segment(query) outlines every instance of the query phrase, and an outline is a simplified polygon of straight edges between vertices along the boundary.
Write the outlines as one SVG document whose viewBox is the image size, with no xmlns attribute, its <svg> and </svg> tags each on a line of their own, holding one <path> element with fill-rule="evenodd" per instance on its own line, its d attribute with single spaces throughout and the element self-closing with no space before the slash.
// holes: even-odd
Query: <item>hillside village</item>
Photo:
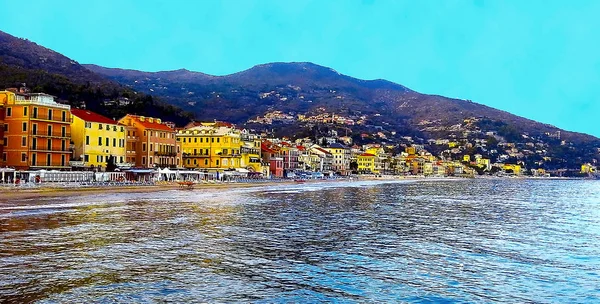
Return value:
<svg viewBox="0 0 600 304">
<path fill-rule="evenodd" d="M 446 176 L 472 177 L 478 175 L 550 177 L 548 176 L 569 176 L 592 177 L 597 175 L 597 163 L 582 163 L 577 172 L 559 168 L 547 169 L 554 160 L 548 156 L 548 139 L 559 142 L 559 146 L 568 149 L 569 143 L 561 139 L 560 132 L 546 134 L 544 140 L 528 135 L 500 130 L 482 131 L 482 125 L 491 123 L 484 118 L 472 117 L 457 125 L 442 128 L 431 121 L 420 121 L 421 131 L 442 133 L 439 138 L 426 140 L 421 138 L 399 135 L 385 127 L 373 128 L 377 131 L 352 137 L 331 128 L 314 136 L 288 136 L 276 137 L 267 127 L 273 124 L 292 124 L 332 126 L 368 126 L 371 120 L 382 114 L 345 116 L 328 113 L 323 109 L 313 115 L 272 111 L 249 121 L 244 127 L 221 121 L 203 122 L 192 122 L 181 128 L 158 117 L 150 117 L 128 114 L 118 119 L 111 119 L 89 110 L 72 108 L 68 105 L 56 102 L 53 96 L 42 93 L 31 93 L 25 88 L 13 88 L 0 92 L 0 155 L 0 167 L 17 170 L 106 171 L 121 171 L 139 173 L 165 168 L 238 175 L 256 178 L 308 178 L 359 175 Z M 128 101 L 115 99 L 114 104 Z M 266 128 L 249 128 L 253 125 Z"/>
</svg>

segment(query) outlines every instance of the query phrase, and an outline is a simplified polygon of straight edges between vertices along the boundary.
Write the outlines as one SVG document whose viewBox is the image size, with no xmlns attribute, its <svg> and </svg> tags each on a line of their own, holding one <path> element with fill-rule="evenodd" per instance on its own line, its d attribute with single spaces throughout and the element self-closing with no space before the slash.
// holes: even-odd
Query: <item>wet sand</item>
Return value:
<svg viewBox="0 0 600 304">
<path fill-rule="evenodd" d="M 108 193 L 140 193 L 157 192 L 180 189 L 184 191 L 203 189 L 214 189 L 225 188 L 223 189 L 246 187 L 254 187 L 268 185 L 273 183 L 219 183 L 217 184 L 195 184 L 193 188 L 183 188 L 177 184 L 163 184 L 148 186 L 109 186 L 105 187 L 59 188 L 51 187 L 29 188 L 10 188 L 0 189 L 0 205 L 4 203 L 10 203 L 16 200 L 43 197 L 67 197 L 81 195 L 90 195 Z"/>
</svg>

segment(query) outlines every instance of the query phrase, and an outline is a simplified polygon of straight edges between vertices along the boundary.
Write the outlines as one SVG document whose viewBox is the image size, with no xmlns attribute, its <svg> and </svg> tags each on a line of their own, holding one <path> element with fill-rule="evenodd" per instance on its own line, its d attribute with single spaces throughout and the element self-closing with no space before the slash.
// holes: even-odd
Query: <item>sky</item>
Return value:
<svg viewBox="0 0 600 304">
<path fill-rule="evenodd" d="M 0 29 L 15 36 L 28 39 L 65 55 L 81 63 L 149 71 L 171 70 L 183 68 L 215 75 L 231 74 L 262 63 L 307 61 L 332 68 L 343 74 L 362 79 L 385 79 L 404 85 L 418 92 L 470 100 L 565 129 L 600 136 L 600 123 L 595 122 L 600 115 L 600 45 L 600 1 L 528 0 L 297 0 L 175 0 L 169 1 L 139 0 L 69 1 L 29 0 L 25 2 L 10 0 L 0 0 L 5 12 L 0 20 Z"/>
</svg>

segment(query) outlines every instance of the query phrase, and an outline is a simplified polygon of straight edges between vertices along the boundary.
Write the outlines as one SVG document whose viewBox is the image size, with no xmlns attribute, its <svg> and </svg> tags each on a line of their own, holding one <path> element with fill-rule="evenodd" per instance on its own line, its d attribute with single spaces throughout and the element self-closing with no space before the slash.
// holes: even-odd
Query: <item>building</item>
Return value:
<svg viewBox="0 0 600 304">
<path fill-rule="evenodd" d="M 359 173 L 375 173 L 375 174 L 379 173 L 376 168 L 376 164 L 375 166 L 376 161 L 375 160 L 377 156 L 373 154 L 369 153 L 363 153 L 357 156 L 358 170 Z"/>
<path fill-rule="evenodd" d="M 261 143 L 262 141 L 260 136 L 255 134 L 250 133 L 247 129 L 242 130 L 240 136 L 241 142 L 240 153 L 241 151 L 240 168 L 244 168 L 251 172 L 263 172 L 262 164 L 261 151 Z"/>
<path fill-rule="evenodd" d="M 289 172 L 294 172 L 300 170 L 300 166 L 299 159 L 300 152 L 296 146 L 291 144 L 287 142 L 282 142 L 280 146 L 282 147 L 280 151 L 283 158 L 284 172 L 285 176 Z"/>
<path fill-rule="evenodd" d="M 264 163 L 268 164 L 269 170 L 269 175 L 277 177 L 283 177 L 284 170 L 283 159 L 280 154 L 278 147 L 273 146 L 269 141 L 263 141 L 261 144 L 261 155 Z"/>
<path fill-rule="evenodd" d="M 521 167 L 520 165 L 512 164 L 503 164 L 502 169 L 507 173 L 512 173 L 516 175 L 520 175 L 521 173 Z"/>
<path fill-rule="evenodd" d="M 183 166 L 186 168 L 199 168 L 211 171 L 223 171 L 229 169 L 241 168 L 242 164 L 241 150 L 242 146 L 241 135 L 241 131 L 232 127 L 214 123 L 202 123 L 201 125 L 177 131 L 177 139 L 181 145 L 183 154 Z"/>
<path fill-rule="evenodd" d="M 125 126 L 130 135 L 133 130 L 135 139 L 127 138 L 125 143 L 130 145 L 137 141 L 135 153 L 135 166 L 144 168 L 165 167 L 177 167 L 181 166 L 181 148 L 176 139 L 176 131 L 158 118 L 139 116 L 129 114 L 119 120 L 119 123 Z M 127 156 L 132 155 L 134 153 L 126 153 Z M 131 146 L 125 148 L 128 150 Z"/>
<path fill-rule="evenodd" d="M 127 163 L 126 148 L 126 133 L 125 126 L 121 125 L 116 121 L 90 111 L 82 109 L 71 109 L 72 118 L 71 127 L 72 133 L 71 137 L 74 146 L 73 159 L 70 166 L 89 169 L 98 168 L 106 168 L 111 157 L 115 166 L 120 167 L 130 167 L 134 164 Z"/>
<path fill-rule="evenodd" d="M 332 154 L 333 158 L 332 165 L 332 170 L 342 175 L 350 175 L 350 163 L 351 157 L 350 148 L 338 143 L 333 143 L 329 147 L 325 148 L 328 152 Z"/>
<path fill-rule="evenodd" d="M 69 162 L 71 157 L 70 142 L 70 106 L 58 103 L 54 100 L 53 96 L 42 93 L 28 93 L 24 90 L 9 89 L 8 91 L 0 91 L 0 103 L 3 109 L 3 130 L 2 141 L 3 145 L 2 158 L 3 165 L 22 170 L 36 169 L 61 170 L 70 169 Z"/>
</svg>

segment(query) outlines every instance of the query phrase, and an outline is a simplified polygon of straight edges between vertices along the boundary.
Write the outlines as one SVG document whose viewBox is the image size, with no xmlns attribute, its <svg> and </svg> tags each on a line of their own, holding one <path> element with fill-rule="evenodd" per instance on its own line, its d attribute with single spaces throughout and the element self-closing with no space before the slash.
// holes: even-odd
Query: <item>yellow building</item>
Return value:
<svg viewBox="0 0 600 304">
<path fill-rule="evenodd" d="M 117 167 L 128 167 L 132 166 L 126 162 L 125 127 L 116 121 L 90 111 L 82 109 L 74 109 L 70 111 L 72 115 L 71 130 L 71 136 L 74 146 L 74 151 L 73 160 L 70 164 L 74 167 L 93 168 L 101 168 L 106 167 L 110 157 L 114 157 L 113 161 Z"/>
<path fill-rule="evenodd" d="M 247 170 L 251 172 L 263 172 L 261 157 L 261 138 L 259 135 L 251 134 L 246 130 L 242 130 L 240 140 L 241 138 L 241 146 L 240 150 L 241 154 L 240 165 L 239 167 Z"/>
<path fill-rule="evenodd" d="M 469 155 L 464 155 L 463 158 L 463 162 L 470 162 L 471 160 L 471 156 Z"/>
<path fill-rule="evenodd" d="M 342 175 L 346 175 L 350 173 L 350 148 L 345 146 L 338 143 L 334 143 L 329 146 L 325 150 L 332 154 L 333 158 L 332 163 L 332 171 L 338 172 Z"/>
<path fill-rule="evenodd" d="M 415 155 L 416 153 L 416 148 L 412 146 L 405 148 L 405 152 L 409 154 L 410 155 Z"/>
<path fill-rule="evenodd" d="M 449 148 L 454 148 L 458 147 L 459 143 L 457 142 L 449 142 L 448 144 Z"/>
<path fill-rule="evenodd" d="M 490 159 L 482 158 L 478 158 L 476 161 L 478 166 L 481 168 L 483 168 L 486 170 L 491 170 L 491 166 Z"/>
<path fill-rule="evenodd" d="M 376 164 L 375 164 L 377 156 L 373 154 L 369 153 L 364 153 L 357 156 L 358 170 L 358 172 L 365 173 L 379 173 L 379 172 L 376 168 Z"/>
<path fill-rule="evenodd" d="M 242 144 L 240 131 L 231 126 L 223 125 L 220 123 L 202 123 L 201 125 L 187 129 L 177 131 L 177 139 L 181 144 L 183 155 L 183 166 L 186 168 L 198 168 L 215 171 L 222 171 L 226 169 L 230 169 L 241 168 L 242 161 L 241 152 Z"/>
<path fill-rule="evenodd" d="M 581 173 L 584 174 L 591 173 L 595 173 L 597 170 L 598 169 L 594 166 L 588 163 L 581 165 Z"/>
<path fill-rule="evenodd" d="M 515 175 L 520 175 L 521 173 L 521 167 L 520 165 L 512 164 L 504 164 L 502 168 L 503 168 L 504 171 L 507 171 L 511 170 Z"/>
</svg>

